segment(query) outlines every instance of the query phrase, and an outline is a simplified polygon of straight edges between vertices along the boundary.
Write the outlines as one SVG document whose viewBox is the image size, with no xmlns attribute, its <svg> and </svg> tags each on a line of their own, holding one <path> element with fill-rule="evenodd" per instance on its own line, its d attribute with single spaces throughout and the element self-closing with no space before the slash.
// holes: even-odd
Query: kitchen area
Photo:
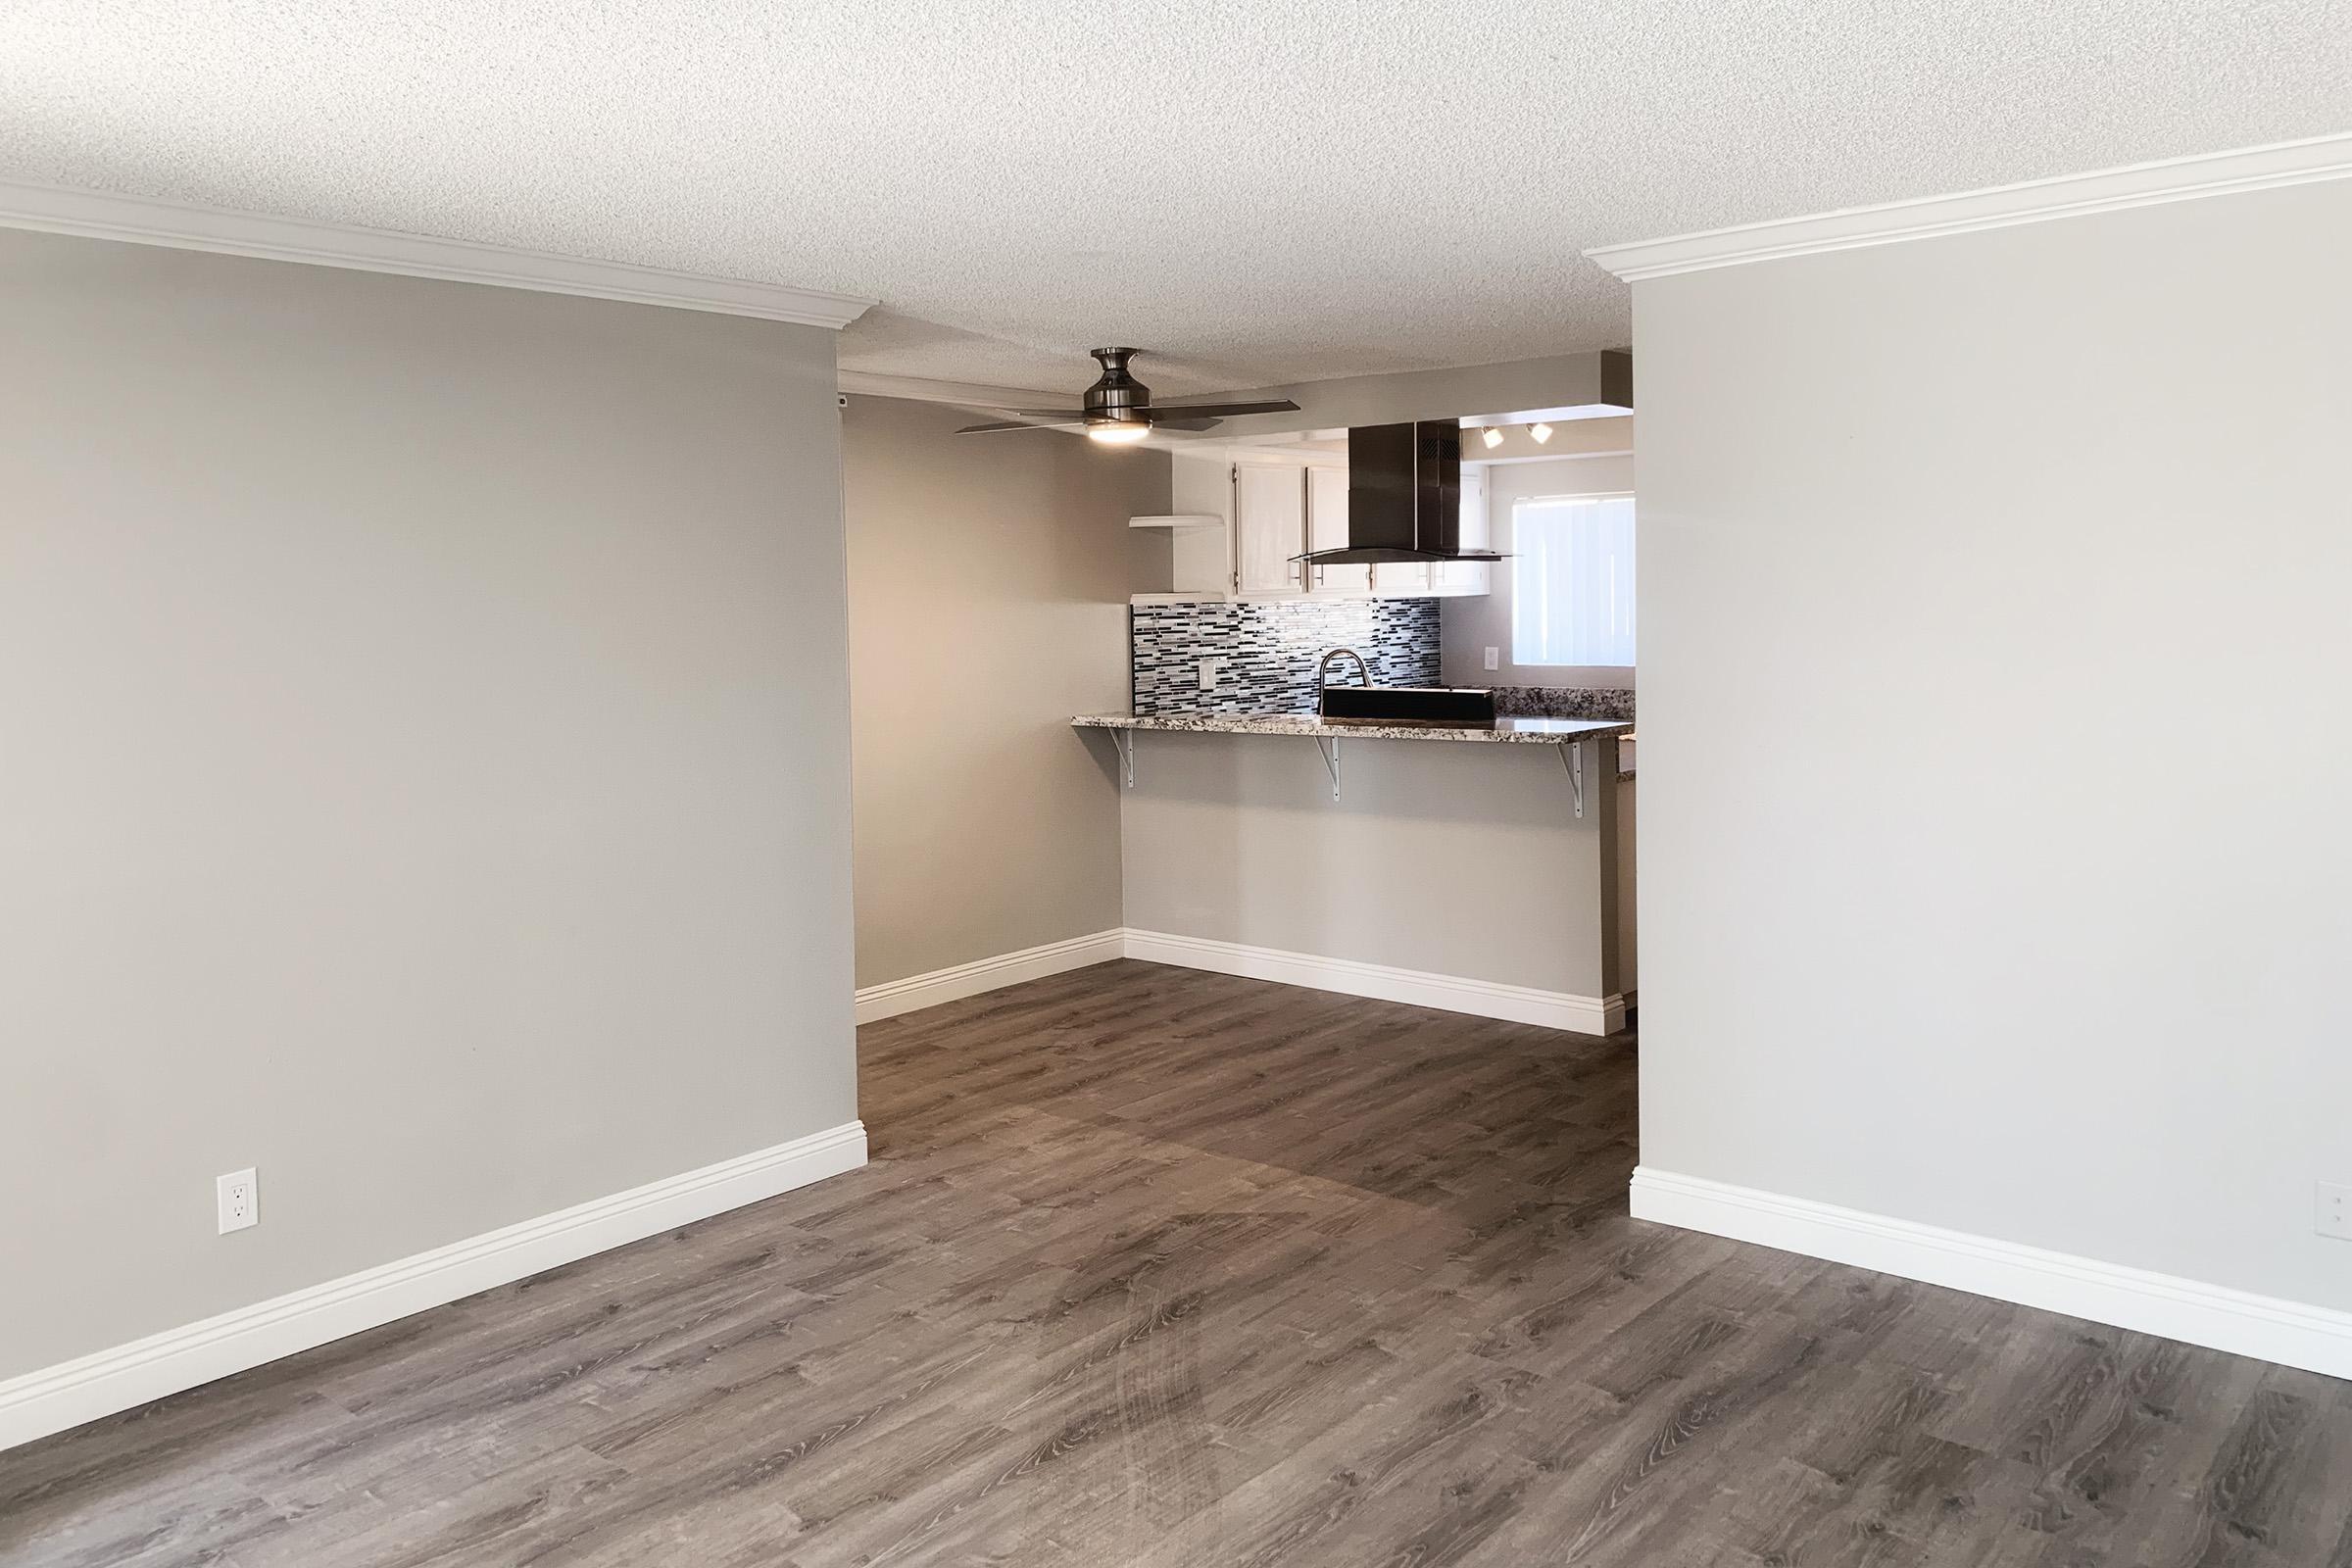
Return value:
<svg viewBox="0 0 2352 1568">
<path fill-rule="evenodd" d="M 1638 999 L 1629 409 L 1603 402 L 1267 432 L 1173 449 L 1170 514 L 1128 519 L 1167 537 L 1168 585 L 1135 595 L 1129 609 L 1129 708 L 1071 716 L 1117 795 L 1129 956 L 1593 1034 L 1615 1033 Z M 1610 503 L 1623 511 L 1621 561 L 1579 536 L 1549 548 L 1582 578 L 1618 573 L 1605 598 L 1544 604 L 1545 538 L 1535 531 L 1555 514 L 1581 528 Z M 1553 664 L 1562 637 L 1543 620 L 1623 616 L 1621 666 Z"/>
</svg>

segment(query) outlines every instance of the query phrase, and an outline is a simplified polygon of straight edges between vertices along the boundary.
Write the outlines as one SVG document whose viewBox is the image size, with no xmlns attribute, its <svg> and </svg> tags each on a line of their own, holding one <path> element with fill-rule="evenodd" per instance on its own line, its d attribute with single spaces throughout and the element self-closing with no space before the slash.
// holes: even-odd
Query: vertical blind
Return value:
<svg viewBox="0 0 2352 1568">
<path fill-rule="evenodd" d="M 1513 662 L 1520 664 L 1635 665 L 1635 501 L 1628 497 L 1518 500 L 1512 508 Z"/>
</svg>

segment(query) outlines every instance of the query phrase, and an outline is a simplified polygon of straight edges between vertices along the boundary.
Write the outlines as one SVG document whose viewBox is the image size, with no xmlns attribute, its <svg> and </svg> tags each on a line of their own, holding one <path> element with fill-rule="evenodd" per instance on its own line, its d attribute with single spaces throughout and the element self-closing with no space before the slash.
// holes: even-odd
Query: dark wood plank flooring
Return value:
<svg viewBox="0 0 2352 1568">
<path fill-rule="evenodd" d="M 972 1563 L 1215 1568 L 1456 1564 L 2352 1566 L 2352 1397 L 2333 1380 L 1627 1219 L 1636 1122 L 1633 1046 L 1126 961 L 1027 985 L 862 1029 L 862 1098 L 877 1158 L 866 1170 L 402 1322 L 0 1456 L 0 1562 L 45 1568 L 691 1564 L 701 1568 Z"/>
</svg>

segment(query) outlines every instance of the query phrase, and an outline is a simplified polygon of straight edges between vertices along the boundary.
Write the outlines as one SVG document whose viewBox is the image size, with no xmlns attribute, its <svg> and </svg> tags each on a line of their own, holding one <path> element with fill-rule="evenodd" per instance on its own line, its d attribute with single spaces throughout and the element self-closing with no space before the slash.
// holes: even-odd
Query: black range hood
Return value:
<svg viewBox="0 0 2352 1568">
<path fill-rule="evenodd" d="M 1460 561 L 1496 561 L 1504 558 L 1493 550 L 1460 548 L 1460 485 L 1461 430 L 1457 419 L 1353 427 L 1348 431 L 1348 546 L 1307 553 L 1296 559 L 1311 564 L 1331 564 Z"/>
</svg>

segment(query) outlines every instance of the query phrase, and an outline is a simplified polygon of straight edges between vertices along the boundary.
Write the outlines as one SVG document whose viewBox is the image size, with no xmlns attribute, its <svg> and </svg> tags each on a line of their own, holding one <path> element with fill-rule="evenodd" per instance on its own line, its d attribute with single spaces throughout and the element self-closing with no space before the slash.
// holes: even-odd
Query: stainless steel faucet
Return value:
<svg viewBox="0 0 2352 1568">
<path fill-rule="evenodd" d="M 1344 657 L 1354 661 L 1361 676 L 1360 684 L 1368 688 L 1374 684 L 1366 662 L 1360 654 L 1349 648 L 1340 647 L 1327 652 L 1322 658 L 1317 667 L 1316 682 L 1317 704 L 1319 708 L 1329 669 L 1334 660 Z"/>
</svg>

